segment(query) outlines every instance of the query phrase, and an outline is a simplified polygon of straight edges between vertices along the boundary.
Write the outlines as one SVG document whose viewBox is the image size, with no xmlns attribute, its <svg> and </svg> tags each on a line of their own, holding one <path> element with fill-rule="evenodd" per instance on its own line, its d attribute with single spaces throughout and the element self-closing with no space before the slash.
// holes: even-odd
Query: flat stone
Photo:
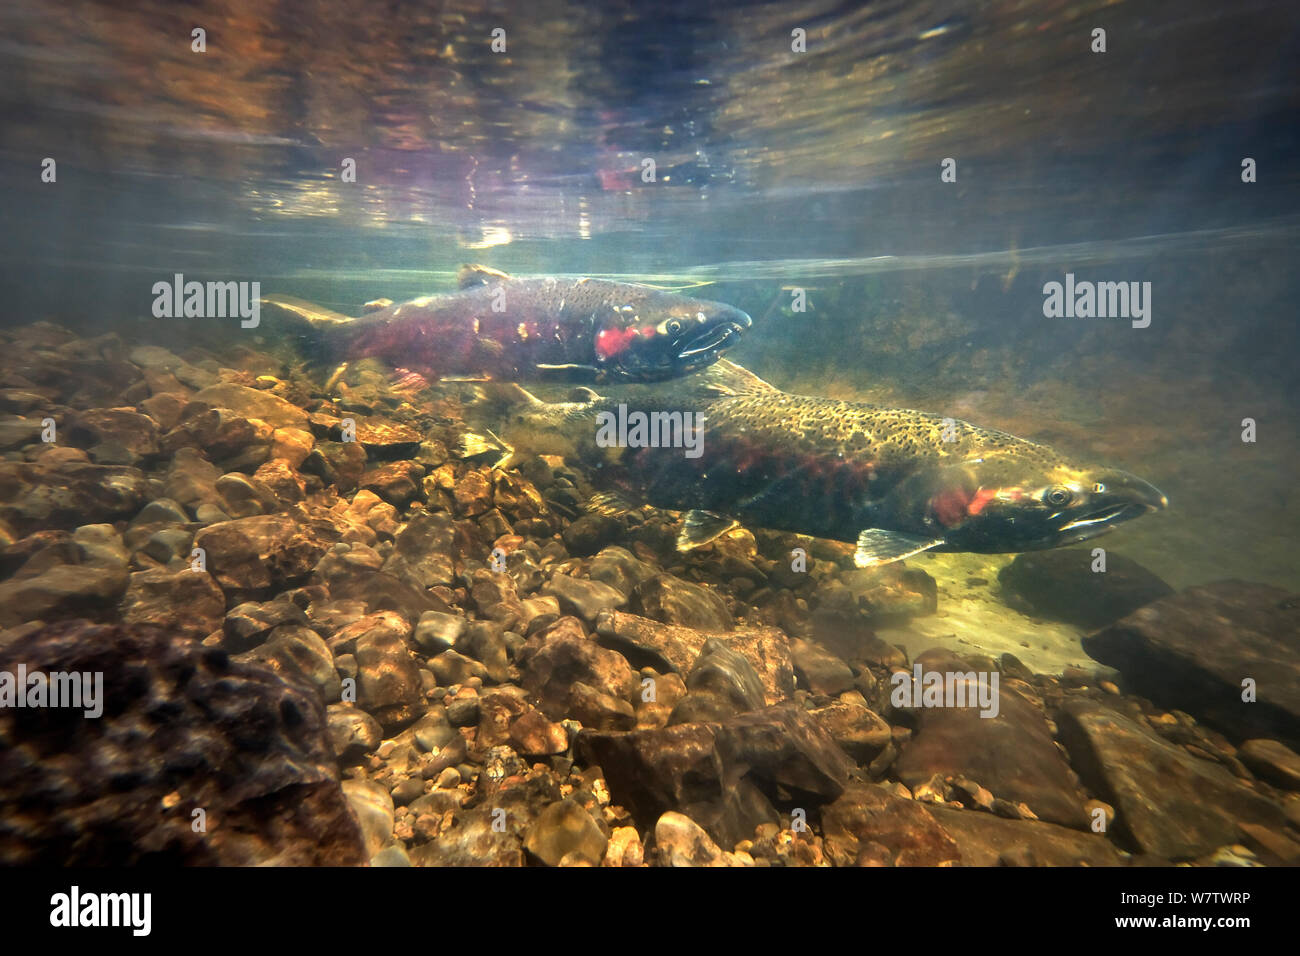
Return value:
<svg viewBox="0 0 1300 956">
<path fill-rule="evenodd" d="M 1280 807 L 1243 785 L 1222 766 L 1192 757 L 1186 750 L 1168 743 L 1149 730 L 1095 701 L 1078 700 L 1066 702 L 1058 722 L 1061 738 L 1087 787 L 1117 810 L 1112 830 L 1136 850 L 1173 861 L 1194 859 L 1238 840 L 1238 823 L 1257 823 L 1268 827 L 1281 826 L 1285 817 Z"/>
<path fill-rule="evenodd" d="M 1274 739 L 1300 749 L 1300 596 L 1272 586 L 1234 581 L 1221 581 L 1190 589 L 1150 604 L 1082 641 L 1088 655 L 1121 671 L 1128 689 L 1166 708 L 1181 710 L 1220 730 L 1234 742 L 1254 738 Z M 1242 681 L 1248 677 L 1256 681 L 1260 689 L 1257 701 L 1242 701 Z"/>
<path fill-rule="evenodd" d="M 991 814 L 927 804 L 925 809 L 958 845 L 963 866 L 985 867 L 1002 865 L 1069 866 L 1122 866 L 1125 862 L 1104 835 L 1082 832 L 1047 822 L 1005 819 Z"/>
<path fill-rule="evenodd" d="M 261 420 L 276 428 L 290 427 L 295 428 L 306 428 L 308 419 L 306 411 L 272 393 L 231 383 L 219 383 L 203 389 L 194 396 L 194 400 L 216 408 L 230 409 L 247 418 Z"/>
<path fill-rule="evenodd" d="M 1300 790 L 1300 756 L 1284 745 L 1276 741 L 1259 739 L 1245 741 L 1239 749 L 1237 755 L 1250 770 L 1263 779 L 1279 787 L 1289 790 Z"/>
<path fill-rule="evenodd" d="M 856 676 L 846 663 L 817 644 L 795 638 L 790 643 L 790 651 L 797 682 L 816 694 L 834 696 L 853 688 Z"/>
<path fill-rule="evenodd" d="M 1090 821 L 1083 807 L 1088 797 L 1079 789 L 1077 777 L 1056 746 L 1045 714 L 1015 691 L 999 684 L 997 716 L 983 717 L 979 706 L 918 708 L 917 728 L 892 769 L 905 784 L 913 788 L 937 774 L 944 778 L 962 775 L 982 785 L 998 797 L 1013 803 L 1025 802 L 1038 818 L 1086 830 Z M 970 674 L 979 669 L 948 651 L 931 650 L 916 657 L 925 672 Z"/>
</svg>

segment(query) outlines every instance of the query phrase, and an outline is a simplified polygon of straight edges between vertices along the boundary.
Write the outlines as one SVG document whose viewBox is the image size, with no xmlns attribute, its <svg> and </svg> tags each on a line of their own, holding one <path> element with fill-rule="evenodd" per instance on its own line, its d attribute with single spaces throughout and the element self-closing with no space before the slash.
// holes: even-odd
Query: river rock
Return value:
<svg viewBox="0 0 1300 956">
<path fill-rule="evenodd" d="M 848 701 L 838 700 L 826 706 L 809 712 L 837 744 L 859 764 L 866 765 L 876 758 L 892 740 L 892 731 L 889 724 L 864 705 Z"/>
<path fill-rule="evenodd" d="M 328 646 L 316 632 L 305 626 L 290 624 L 276 627 L 265 643 L 249 653 L 248 658 L 265 662 L 279 673 L 290 672 L 297 674 L 315 688 L 325 706 L 339 702 L 342 690 L 341 679 Z"/>
<path fill-rule="evenodd" d="M 550 803 L 530 825 L 524 845 L 527 851 L 548 866 L 556 866 L 568 855 L 575 854 L 593 865 L 599 865 L 604 856 L 607 840 L 589 813 L 571 799 Z"/>
<path fill-rule="evenodd" d="M 576 578 L 557 572 L 541 590 L 541 594 L 553 596 L 558 600 L 563 611 L 574 614 L 592 623 L 602 611 L 624 606 L 628 601 L 620 591 L 601 582 Z"/>
<path fill-rule="evenodd" d="M 1284 745 L 1276 741 L 1261 739 L 1252 739 L 1244 742 L 1239 749 L 1237 755 L 1246 766 L 1259 777 L 1278 787 L 1288 790 L 1300 790 L 1300 756 Z"/>
<path fill-rule="evenodd" d="M 128 582 L 128 556 L 122 540 L 111 524 L 79 526 L 65 543 L 36 551 L 10 579 L 0 583 L 0 627 L 9 627 L 26 621 L 69 617 L 79 614 L 100 612 L 117 603 Z"/>
<path fill-rule="evenodd" d="M 941 778 L 964 776 L 979 783 L 995 796 L 1011 802 L 1027 804 L 1038 818 L 1085 830 L 1090 824 L 1084 808 L 1087 798 L 1079 788 L 1077 777 L 1058 751 L 1044 713 L 1017 692 L 999 684 L 996 716 L 984 717 L 978 705 L 963 707 L 927 707 L 917 710 L 917 727 L 893 768 L 902 782 L 912 788 L 938 774 Z M 935 649 L 917 656 L 917 663 L 927 672 L 970 674 L 978 669 L 952 653 Z M 968 695 L 975 696 L 974 687 L 968 683 Z"/>
<path fill-rule="evenodd" d="M 822 799 L 834 799 L 842 793 L 854 764 L 814 718 L 797 704 L 785 704 L 740 715 L 722 723 L 717 733 L 716 748 L 725 768 L 747 767 L 750 776 L 773 787 L 777 786 L 800 791 Z"/>
<path fill-rule="evenodd" d="M 744 776 L 747 766 L 725 770 L 715 746 L 716 725 L 693 723 L 660 729 L 622 733 L 605 733 L 583 730 L 575 745 L 575 755 L 580 762 L 602 767 L 613 801 L 627 808 L 641 827 L 651 828 L 662 814 L 675 809 L 692 817 L 722 846 L 733 846 L 739 841 L 753 837 L 756 826 L 778 822 L 780 816 L 757 786 Z"/>
<path fill-rule="evenodd" d="M 356 442 L 341 442 L 321 441 L 315 445 L 299 467 L 304 474 L 315 475 L 326 485 L 333 485 L 341 494 L 354 490 L 365 471 L 366 457 L 364 448 Z"/>
<path fill-rule="evenodd" d="M 376 751 L 382 740 L 382 730 L 377 721 L 354 705 L 347 703 L 335 703 L 327 706 L 327 716 L 330 739 L 335 753 L 343 767 L 359 763 L 365 755 Z"/>
<path fill-rule="evenodd" d="M 724 601 L 714 592 L 702 586 L 689 583 L 668 574 L 659 574 L 640 583 L 634 588 L 631 601 L 631 610 L 658 621 L 709 631 L 730 631 L 733 627 L 733 621 Z"/>
<path fill-rule="evenodd" d="M 478 621 L 471 623 L 456 643 L 455 650 L 472 658 L 483 664 L 487 676 L 493 683 L 506 683 L 509 679 L 509 649 L 502 635 L 503 631 L 501 625 L 493 621 Z"/>
<path fill-rule="evenodd" d="M 224 649 L 236 653 L 247 651 L 263 643 L 274 629 L 282 625 L 307 625 L 307 618 L 303 610 L 286 594 L 281 594 L 269 602 L 245 602 L 231 609 L 226 615 L 222 624 Z"/>
<path fill-rule="evenodd" d="M 821 813 L 825 852 L 832 862 L 840 866 L 851 866 L 857 863 L 860 851 L 874 844 L 886 849 L 887 866 L 939 866 L 961 863 L 962 857 L 958 844 L 939 822 L 918 802 L 897 796 L 880 786 L 854 782 L 833 802 L 823 808 Z"/>
<path fill-rule="evenodd" d="M 710 640 L 706 644 L 686 680 L 688 692 L 673 708 L 668 721 L 669 725 L 698 721 L 722 721 L 731 716 L 762 708 L 766 702 L 762 684 L 754 669 L 745 658 L 720 641 Z"/>
<path fill-rule="evenodd" d="M 343 780 L 342 788 L 351 809 L 358 822 L 363 836 L 367 859 L 371 858 L 392 841 L 395 818 L 394 802 L 387 789 L 373 781 L 362 779 Z"/>
<path fill-rule="evenodd" d="M 574 681 L 570 689 L 567 704 L 567 714 L 585 727 L 599 730 L 631 730 L 636 724 L 636 713 L 629 701 L 579 681 Z"/>
<path fill-rule="evenodd" d="M 815 643 L 795 638 L 789 643 L 795 677 L 798 683 L 816 694 L 834 696 L 853 688 L 856 676 L 845 662 Z"/>
<path fill-rule="evenodd" d="M 485 805 L 466 811 L 456 813 L 450 828 L 441 831 L 437 839 L 414 847 L 410 853 L 411 862 L 417 866 L 455 867 L 460 866 L 523 866 L 524 853 L 518 825 L 511 825 L 511 818 L 507 813 L 507 827 L 503 832 L 495 827 L 495 807 Z"/>
<path fill-rule="evenodd" d="M 456 614 L 433 611 L 427 611 L 421 614 L 413 634 L 413 639 L 423 652 L 431 656 L 435 656 L 451 648 L 466 630 L 468 623 L 464 618 Z"/>
<path fill-rule="evenodd" d="M 303 582 L 332 543 L 319 525 L 306 524 L 296 515 L 266 515 L 231 520 L 211 525 L 199 531 L 194 543 L 206 553 L 207 569 L 222 587 L 240 593 L 255 593 L 290 587 Z"/>
<path fill-rule="evenodd" d="M 308 416 L 307 412 L 271 392 L 250 388 L 232 383 L 219 383 L 203 389 L 193 397 L 196 402 L 202 402 L 212 407 L 229 409 L 248 419 L 258 419 L 276 428 L 292 428 L 303 429 L 307 427 Z"/>
<path fill-rule="evenodd" d="M 373 492 L 386 502 L 398 507 L 404 507 L 418 496 L 424 474 L 423 467 L 409 460 L 378 465 L 363 472 L 357 482 L 359 488 Z"/>
<path fill-rule="evenodd" d="M 398 630 L 392 615 L 381 615 L 389 619 L 366 630 L 356 638 L 355 653 L 358 666 L 357 704 L 379 722 L 385 733 L 392 734 L 408 725 L 424 713 L 426 706 L 420 673 L 406 646 L 404 638 L 410 629 Z"/>
<path fill-rule="evenodd" d="M 1192 859 L 1238 841 L 1238 823 L 1251 823 L 1280 828 L 1285 816 L 1279 807 L 1245 786 L 1220 765 L 1193 757 L 1184 749 L 1166 742 L 1153 732 L 1095 701 L 1076 700 L 1067 702 L 1059 719 L 1060 736 L 1087 787 L 1115 808 L 1116 816 L 1112 831 L 1135 850 L 1173 861 Z"/>
<path fill-rule="evenodd" d="M 610 516 L 592 513 L 588 513 L 580 516 L 565 528 L 562 535 L 565 546 L 572 554 L 580 556 L 592 555 L 620 535 L 623 529 L 621 522 Z"/>
<path fill-rule="evenodd" d="M 706 643 L 716 639 L 745 658 L 758 674 L 767 704 L 772 705 L 789 699 L 794 694 L 795 680 L 789 639 L 778 628 L 739 628 L 729 631 L 707 632 L 685 627 L 664 624 L 641 616 L 613 610 L 598 616 L 595 624 L 599 643 L 618 651 L 636 666 L 650 666 L 661 672 L 671 671 L 684 675 L 689 674 Z"/>
<path fill-rule="evenodd" d="M 164 492 L 167 497 L 195 511 L 200 505 L 216 503 L 219 499 L 214 484 L 223 472 L 206 459 L 197 448 L 181 448 L 175 452 L 170 461 L 164 481 Z"/>
<path fill-rule="evenodd" d="M 1124 862 L 1109 840 L 1103 835 L 1080 831 L 1051 823 L 1029 820 L 1005 819 L 990 813 L 980 813 L 939 805 L 926 805 L 925 810 L 937 821 L 959 849 L 963 866 L 985 867 L 1003 865 L 1120 867 Z"/>
<path fill-rule="evenodd" d="M 636 673 L 620 654 L 601 647 L 584 634 L 580 625 L 574 618 L 562 618 L 548 628 L 528 639 L 517 658 L 522 674 L 521 684 L 539 699 L 539 709 L 551 720 L 560 720 L 569 715 L 570 699 L 574 682 L 580 682 L 600 692 L 629 702 L 640 686 Z"/>
<path fill-rule="evenodd" d="M 8 782 L 0 791 L 0 863 L 11 866 L 39 865 L 125 867 L 167 860 L 183 865 L 357 865 L 367 860 L 361 835 L 341 788 L 323 707 L 310 687 L 259 664 L 232 662 L 224 653 L 155 629 L 110 627 L 71 622 L 36 631 L 0 649 L 0 670 L 14 671 L 21 660 L 30 670 L 103 673 L 104 715 L 87 720 L 80 709 L 48 708 L 37 722 L 23 718 L 18 710 L 0 709 L 0 778 Z M 205 810 L 208 832 L 195 832 L 193 809 Z"/>
<path fill-rule="evenodd" d="M 134 465 L 159 453 L 159 427 L 152 419 L 130 408 L 89 409 L 71 416 L 63 433 L 70 445 L 85 449 L 92 460 L 104 464 Z"/>
<path fill-rule="evenodd" d="M 1272 586 L 1235 581 L 1221 581 L 1187 590 L 1151 603 L 1083 641 L 1085 649 L 1092 657 L 1121 671 L 1128 689 L 1166 708 L 1182 710 L 1215 727 L 1235 742 L 1255 737 L 1274 739 L 1300 749 L 1300 596 Z M 1250 677 L 1259 687 L 1258 701 L 1242 702 L 1242 681 Z"/>
<path fill-rule="evenodd" d="M 563 726 L 548 720 L 539 712 L 530 708 L 512 722 L 509 728 L 508 742 L 521 753 L 530 756 L 546 756 L 564 753 L 569 747 L 568 736 Z"/>
<path fill-rule="evenodd" d="M 385 572 L 418 589 L 441 586 L 451 586 L 456 584 L 454 562 L 455 526 L 447 514 L 420 511 L 414 516 L 396 538 L 392 553 L 383 566 Z"/>
<path fill-rule="evenodd" d="M 712 841 L 705 830 L 684 814 L 670 811 L 662 815 L 656 823 L 654 828 L 655 848 L 663 865 L 675 867 L 724 867 L 730 865 L 727 855 Z"/>
<path fill-rule="evenodd" d="M 53 449 L 34 462 L 0 462 L 0 518 L 21 536 L 38 530 L 69 529 L 86 524 L 126 520 L 138 512 L 145 502 L 158 496 L 157 482 L 150 481 L 137 469 L 129 466 L 96 464 L 51 453 L 55 451 L 67 452 L 71 449 Z"/>
<path fill-rule="evenodd" d="M 120 607 L 123 621 L 127 625 L 153 625 L 168 629 L 175 634 L 199 640 L 222 627 L 225 610 L 225 595 L 210 575 L 203 571 L 152 569 L 131 574 Z"/>
<path fill-rule="evenodd" d="M 998 573 L 1004 599 L 1011 606 L 1029 615 L 1066 622 L 1088 631 L 1093 631 L 1115 622 L 1143 606 L 1174 593 L 1169 585 L 1137 562 L 1111 551 L 1106 552 L 1106 571 L 1093 572 L 1092 548 L 1067 548 L 1021 553 Z"/>
<path fill-rule="evenodd" d="M 614 588 L 626 597 L 630 596 L 637 585 L 659 574 L 659 569 L 636 558 L 632 553 L 621 547 L 609 546 L 600 550 L 591 560 L 588 570 L 588 576 L 591 580 L 600 582 Z"/>
</svg>

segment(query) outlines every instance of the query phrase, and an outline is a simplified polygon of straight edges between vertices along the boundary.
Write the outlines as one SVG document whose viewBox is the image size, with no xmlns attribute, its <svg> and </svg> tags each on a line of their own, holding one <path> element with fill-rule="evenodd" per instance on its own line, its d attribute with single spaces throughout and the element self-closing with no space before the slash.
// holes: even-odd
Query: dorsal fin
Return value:
<svg viewBox="0 0 1300 956">
<path fill-rule="evenodd" d="M 459 268 L 457 274 L 457 284 L 459 289 L 465 289 L 480 285 L 486 285 L 501 281 L 509 281 L 512 277 L 505 272 L 477 264 L 462 264 Z"/>
<path fill-rule="evenodd" d="M 720 359 L 701 374 L 700 383 L 711 392 L 721 395 L 735 395 L 766 391 L 776 391 L 775 387 L 748 370 L 726 359 Z"/>
</svg>

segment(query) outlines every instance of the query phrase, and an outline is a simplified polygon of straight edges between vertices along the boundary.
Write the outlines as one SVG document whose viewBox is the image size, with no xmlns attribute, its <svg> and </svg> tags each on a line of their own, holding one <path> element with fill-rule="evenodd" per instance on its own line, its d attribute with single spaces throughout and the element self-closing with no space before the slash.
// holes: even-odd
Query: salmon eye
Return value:
<svg viewBox="0 0 1300 956">
<path fill-rule="evenodd" d="M 1048 504 L 1059 507 L 1068 504 L 1072 497 L 1072 493 L 1068 488 L 1061 486 L 1055 486 L 1047 490 L 1044 495 L 1044 499 Z"/>
<path fill-rule="evenodd" d="M 1102 494 L 1106 492 L 1106 487 L 1104 483 L 1098 482 L 1093 485 L 1092 491 L 1096 494 Z"/>
<path fill-rule="evenodd" d="M 683 325 L 681 321 L 677 319 L 670 319 L 666 324 L 667 332 L 671 335 L 677 335 L 682 331 Z"/>
</svg>

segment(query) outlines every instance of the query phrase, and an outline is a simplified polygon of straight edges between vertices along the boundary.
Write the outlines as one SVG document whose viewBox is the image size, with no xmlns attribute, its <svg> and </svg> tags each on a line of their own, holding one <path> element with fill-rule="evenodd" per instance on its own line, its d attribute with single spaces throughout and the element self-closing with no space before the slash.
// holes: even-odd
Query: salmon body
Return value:
<svg viewBox="0 0 1300 956">
<path fill-rule="evenodd" d="M 360 318 L 348 318 L 288 297 L 269 297 L 262 302 L 305 323 L 317 332 L 325 356 L 336 362 L 372 357 L 431 378 L 447 377 L 516 380 L 554 380 L 595 383 L 659 381 L 695 372 L 716 360 L 752 322 L 746 313 L 727 305 L 633 284 L 594 279 L 516 278 L 478 266 L 461 268 L 459 292 L 425 297 L 396 305 L 384 303 Z"/>
<path fill-rule="evenodd" d="M 712 539 L 736 522 L 856 543 L 858 565 L 870 566 L 924 551 L 1011 552 L 1056 547 L 1087 540 L 1135 517 L 1165 508 L 1168 500 L 1154 486 L 1121 470 L 1074 462 L 1043 445 L 932 413 L 784 393 L 733 363 L 724 361 L 669 388 L 634 387 L 576 402 L 544 403 L 519 389 L 500 429 L 503 440 L 519 451 L 559 454 L 587 468 L 595 481 L 631 501 L 689 513 L 678 545 L 686 549 Z M 679 421 L 681 441 L 673 439 Z"/>
</svg>

